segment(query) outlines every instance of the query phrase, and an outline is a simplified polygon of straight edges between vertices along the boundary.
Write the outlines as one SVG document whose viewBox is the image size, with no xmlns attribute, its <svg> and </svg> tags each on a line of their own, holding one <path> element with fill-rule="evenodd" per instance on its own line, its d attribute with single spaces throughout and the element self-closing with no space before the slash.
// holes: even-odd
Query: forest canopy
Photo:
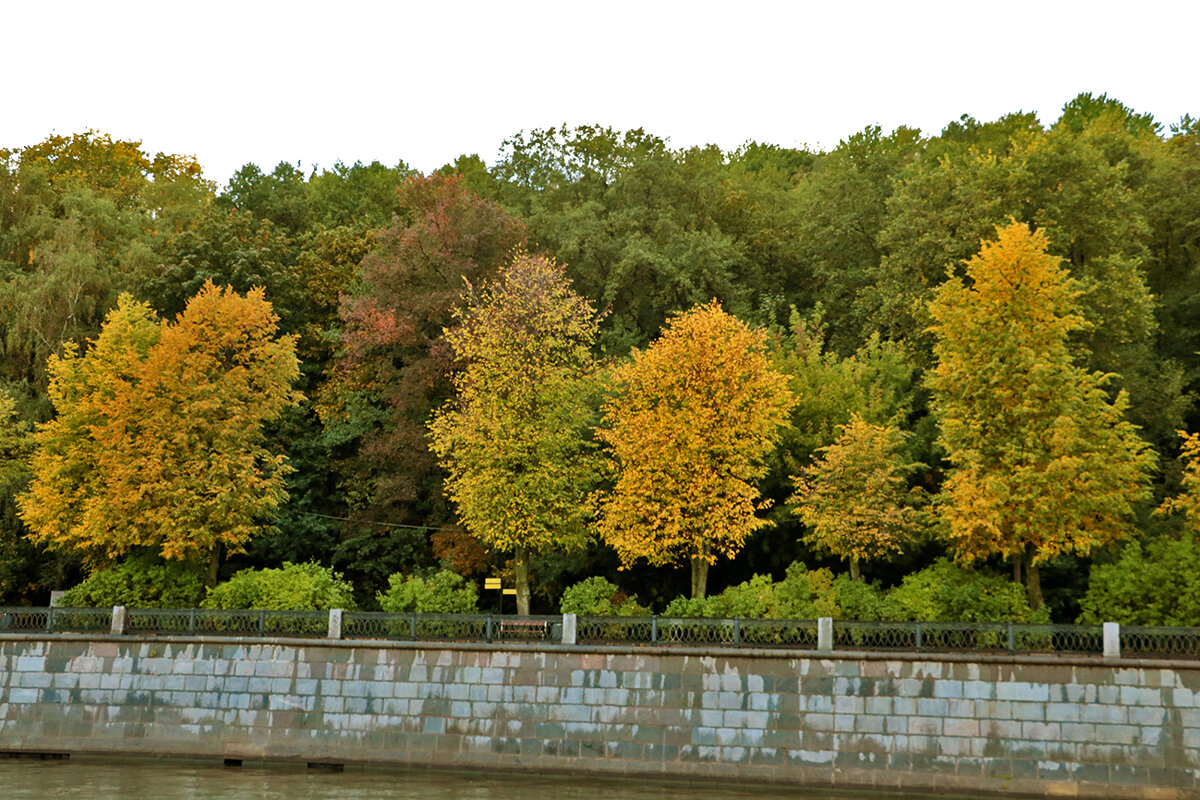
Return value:
<svg viewBox="0 0 1200 800">
<path fill-rule="evenodd" d="M 0 150 L 0 604 L 37 603 L 101 570 L 159 562 L 221 580 L 241 571 L 312 563 L 343 575 L 361 608 L 449 569 L 469 585 L 491 575 L 522 584 L 522 608 L 556 610 L 567 586 L 605 587 L 604 607 L 660 610 L 687 593 L 697 612 L 759 592 L 808 591 L 806 604 L 763 602 L 761 608 L 836 608 L 845 614 L 982 613 L 920 593 L 1017 581 L 1021 618 L 1200 621 L 1190 605 L 1131 611 L 1130 592 L 1195 549 L 1200 372 L 1200 125 L 1191 116 L 1167 125 L 1108 96 L 1079 95 L 1050 122 L 1019 111 L 989 121 L 963 116 L 936 132 L 868 127 L 824 152 L 763 143 L 679 148 L 652 132 L 591 125 L 515 131 L 490 162 L 470 153 L 425 176 L 404 164 L 246 165 L 220 185 L 190 156 L 147 152 L 140 143 L 91 130 Z M 714 405 L 705 419 L 714 436 L 667 422 L 703 381 L 736 383 L 740 359 L 670 348 L 672 327 L 709 309 L 728 316 L 774 398 L 768 422 L 740 428 Z M 653 490 L 664 470 L 702 494 L 672 511 Z M 637 370 L 661 353 L 661 378 L 679 387 L 635 398 Z M 630 548 L 687 515 L 689 544 Z M 740 498 L 736 519 L 709 496 L 721 484 Z M 713 564 L 704 581 L 679 568 L 692 553 Z M 707 464 L 705 482 L 668 458 Z M 541 265 L 515 290 L 513 265 Z M 573 319 L 586 328 L 536 328 L 551 319 Z M 232 355 L 241 346 L 261 353 L 257 367 Z M 188 514 L 149 510 L 170 500 Z M 632 452 L 660 454 L 633 468 Z M 529 547 L 513 531 L 538 533 Z"/>
</svg>

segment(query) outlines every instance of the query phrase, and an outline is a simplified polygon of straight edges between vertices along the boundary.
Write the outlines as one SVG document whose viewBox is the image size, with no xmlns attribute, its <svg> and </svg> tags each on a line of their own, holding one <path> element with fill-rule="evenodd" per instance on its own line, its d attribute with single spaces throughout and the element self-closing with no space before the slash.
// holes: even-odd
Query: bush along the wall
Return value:
<svg viewBox="0 0 1200 800">
<path fill-rule="evenodd" d="M 229 580 L 211 589 L 202 604 L 203 608 L 220 609 L 317 610 L 327 610 L 333 608 L 354 609 L 353 588 L 339 573 L 315 563 L 295 564 L 286 561 L 281 568 L 248 569 L 238 572 Z"/>
<path fill-rule="evenodd" d="M 377 593 L 377 599 L 383 611 L 394 613 L 475 613 L 477 609 L 477 586 L 450 570 L 441 570 L 429 575 L 396 573 L 389 576 L 389 590 Z"/>
</svg>

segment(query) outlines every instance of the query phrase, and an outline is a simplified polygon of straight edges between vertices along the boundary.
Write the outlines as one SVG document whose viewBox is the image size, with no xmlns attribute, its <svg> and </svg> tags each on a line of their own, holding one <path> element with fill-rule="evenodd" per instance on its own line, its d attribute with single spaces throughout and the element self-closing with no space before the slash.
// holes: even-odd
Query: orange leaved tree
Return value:
<svg viewBox="0 0 1200 800">
<path fill-rule="evenodd" d="M 786 377 L 771 367 L 767 351 L 767 335 L 730 316 L 714 301 L 673 317 L 658 340 L 615 371 L 618 393 L 604 406 L 605 426 L 598 434 L 609 445 L 617 479 L 611 494 L 600 498 L 599 531 L 627 565 L 642 557 L 655 566 L 690 559 L 692 597 L 704 597 L 709 566 L 719 555 L 734 556 L 750 533 L 766 523 L 754 513 L 765 506 L 754 483 L 765 474 L 764 462 L 794 402 Z"/>
<path fill-rule="evenodd" d="M 80 552 L 90 563 L 103 563 L 137 548 L 153 548 L 169 559 L 209 560 L 209 581 L 215 583 L 221 549 L 238 552 L 284 499 L 285 459 L 268 447 L 261 427 L 299 399 L 290 386 L 299 374 L 293 338 L 276 336 L 276 317 L 260 289 L 243 296 L 209 283 L 191 301 L 173 324 L 159 321 L 149 307 L 123 294 L 86 354 L 69 344 L 63 356 L 50 358 L 50 394 L 57 416 L 37 431 L 30 488 L 19 498 L 22 517 L 31 530 L 30 538 L 50 548 Z"/>
</svg>

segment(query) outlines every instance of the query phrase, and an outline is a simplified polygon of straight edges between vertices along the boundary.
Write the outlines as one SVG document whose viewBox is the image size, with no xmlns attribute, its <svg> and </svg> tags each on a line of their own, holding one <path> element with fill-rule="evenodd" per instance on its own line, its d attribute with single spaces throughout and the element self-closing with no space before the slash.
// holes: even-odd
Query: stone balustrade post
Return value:
<svg viewBox="0 0 1200 800">
<path fill-rule="evenodd" d="M 114 606 L 112 610 L 111 635 L 121 635 L 125 634 L 127 625 L 127 610 L 125 606 Z"/>
<path fill-rule="evenodd" d="M 338 640 L 342 639 L 343 631 L 343 609 L 338 608 L 336 609 L 330 609 L 329 613 L 328 630 L 327 638 L 331 640 Z"/>
<path fill-rule="evenodd" d="M 1105 622 L 1103 625 L 1103 656 L 1106 658 L 1120 658 L 1120 627 L 1119 623 L 1111 622 Z"/>
<path fill-rule="evenodd" d="M 818 639 L 817 650 L 820 652 L 828 653 L 833 651 L 833 619 L 829 617 L 823 617 L 818 619 Z"/>
<path fill-rule="evenodd" d="M 561 644 L 572 645 L 577 644 L 577 614 L 563 614 L 562 625 Z"/>
</svg>

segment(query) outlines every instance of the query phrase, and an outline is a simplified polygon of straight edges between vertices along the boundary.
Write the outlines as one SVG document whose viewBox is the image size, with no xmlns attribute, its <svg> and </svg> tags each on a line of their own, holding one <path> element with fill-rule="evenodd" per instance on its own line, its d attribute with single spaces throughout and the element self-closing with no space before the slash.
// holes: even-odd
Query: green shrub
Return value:
<svg viewBox="0 0 1200 800">
<path fill-rule="evenodd" d="M 337 608 L 354 609 L 352 585 L 342 579 L 341 574 L 312 562 L 300 564 L 285 562 L 281 568 L 248 569 L 238 572 L 229 580 L 211 589 L 202 604 L 204 608 L 217 609 L 318 610 Z"/>
<path fill-rule="evenodd" d="M 848 574 L 836 576 L 832 586 L 836 604 L 841 610 L 841 619 L 868 621 L 899 620 L 904 618 L 903 610 L 878 584 L 852 580 Z"/>
<path fill-rule="evenodd" d="M 121 605 L 134 608 L 196 608 L 205 594 L 204 584 L 197 570 L 180 562 L 164 562 L 152 557 L 141 556 L 130 558 L 114 566 L 95 571 L 84 581 L 68 590 L 59 601 L 60 606 L 83 608 L 101 608 Z"/>
<path fill-rule="evenodd" d="M 834 594 L 832 573 L 825 569 L 809 571 L 804 564 L 797 562 L 789 566 L 784 581 L 773 582 L 769 576 L 755 575 L 750 580 L 727 588 L 719 594 L 700 599 L 680 597 L 672 601 L 663 613 L 667 616 L 692 617 L 762 619 L 766 618 L 789 619 L 811 619 L 822 616 L 840 616 L 840 611 Z"/>
<path fill-rule="evenodd" d="M 674 599 L 664 609 L 663 615 L 669 617 L 699 617 L 710 618 L 723 616 L 718 610 L 717 597 L 693 598 L 680 596 Z"/>
<path fill-rule="evenodd" d="M 382 610 L 393 613 L 477 613 L 477 588 L 475 584 L 466 581 L 458 574 L 448 570 L 441 570 L 425 578 L 419 574 L 405 575 L 399 572 L 388 577 L 389 589 L 385 592 L 379 592 L 376 596 Z"/>
<path fill-rule="evenodd" d="M 798 619 L 813 619 L 823 617 L 841 618 L 844 613 L 838 604 L 833 573 L 825 568 L 810 570 L 801 562 L 797 561 L 788 566 L 784 579 L 776 585 L 777 605 L 776 614 L 779 618 Z"/>
<path fill-rule="evenodd" d="M 1077 621 L 1086 624 L 1109 622 L 1133 625 L 1200 626 L 1200 574 L 1193 567 L 1200 556 L 1200 547 L 1190 539 L 1161 538 L 1150 542 L 1144 547 L 1135 542 L 1128 544 L 1115 563 L 1094 565 L 1091 570 L 1087 592 L 1081 602 L 1081 613 Z"/>
<path fill-rule="evenodd" d="M 560 612 L 564 614 L 572 613 L 582 616 L 647 616 L 651 613 L 649 609 L 640 605 L 636 597 L 626 595 L 614 584 L 601 576 L 593 576 L 577 583 L 564 590 L 560 603 Z"/>
<path fill-rule="evenodd" d="M 888 598 L 899 611 L 901 619 L 927 621 L 1049 623 L 1048 612 L 1044 608 L 1035 613 L 1030 609 L 1024 586 L 985 571 L 966 570 L 944 559 L 940 559 L 928 568 L 905 577 L 900 585 L 891 590 Z"/>
</svg>

